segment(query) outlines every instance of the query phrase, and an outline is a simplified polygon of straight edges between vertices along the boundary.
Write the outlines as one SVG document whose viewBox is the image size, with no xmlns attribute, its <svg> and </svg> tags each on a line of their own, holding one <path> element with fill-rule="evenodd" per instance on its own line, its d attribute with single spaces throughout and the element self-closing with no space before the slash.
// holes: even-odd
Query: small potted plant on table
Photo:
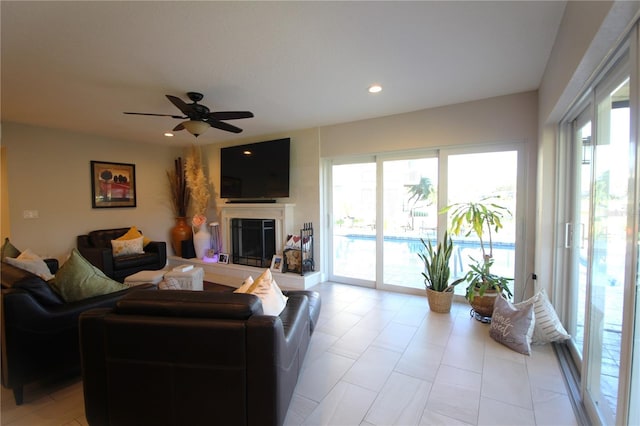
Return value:
<svg viewBox="0 0 640 426">
<path fill-rule="evenodd" d="M 493 264 L 493 233 L 497 233 L 503 226 L 502 219 L 506 216 L 511 216 L 511 212 L 505 207 L 490 201 L 500 197 L 485 197 L 476 202 L 455 203 L 444 208 L 442 212 L 451 212 L 451 233 L 455 235 L 464 234 L 465 238 L 473 233 L 478 237 L 482 254 L 482 260 L 477 260 L 471 257 L 470 271 L 466 274 L 465 279 L 469 284 L 466 290 L 466 297 L 472 308 L 472 312 L 478 320 L 489 322 L 492 315 L 495 298 L 504 291 L 510 298 L 512 295 L 507 282 L 514 280 L 491 273 L 490 269 Z"/>
<path fill-rule="evenodd" d="M 434 312 L 441 313 L 449 313 L 451 308 L 454 291 L 454 287 L 465 279 L 464 277 L 449 283 L 450 273 L 449 261 L 453 250 L 453 244 L 451 239 L 445 231 L 443 242 L 438 243 L 435 249 L 429 240 L 420 239 L 425 249 L 418 254 L 424 265 L 425 271 L 421 273 L 423 274 L 427 297 L 430 309 Z"/>
</svg>

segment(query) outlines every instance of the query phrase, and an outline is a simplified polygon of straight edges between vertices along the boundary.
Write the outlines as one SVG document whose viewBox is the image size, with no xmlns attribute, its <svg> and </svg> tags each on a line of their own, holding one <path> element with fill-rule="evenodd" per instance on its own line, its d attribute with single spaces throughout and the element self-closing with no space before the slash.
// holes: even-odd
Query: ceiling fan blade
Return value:
<svg viewBox="0 0 640 426">
<path fill-rule="evenodd" d="M 184 123 L 181 123 L 179 124 L 173 128 L 173 131 L 177 131 L 184 130 L 185 128 L 183 124 Z"/>
<path fill-rule="evenodd" d="M 235 133 L 241 133 L 242 129 L 224 122 L 219 121 L 215 120 L 210 120 L 206 122 L 210 125 L 210 126 L 218 129 L 227 131 Z"/>
<path fill-rule="evenodd" d="M 186 115 L 189 115 L 192 111 L 192 106 L 186 103 L 178 97 L 170 95 L 165 95 L 176 107 Z"/>
<path fill-rule="evenodd" d="M 135 115 L 157 116 L 170 117 L 178 119 L 184 119 L 188 117 L 166 114 L 144 113 L 130 112 L 123 112 L 124 114 Z"/>
<path fill-rule="evenodd" d="M 208 114 L 208 118 L 215 120 L 229 120 L 249 118 L 255 117 L 253 113 L 249 111 L 219 111 L 217 112 L 212 112 Z"/>
</svg>

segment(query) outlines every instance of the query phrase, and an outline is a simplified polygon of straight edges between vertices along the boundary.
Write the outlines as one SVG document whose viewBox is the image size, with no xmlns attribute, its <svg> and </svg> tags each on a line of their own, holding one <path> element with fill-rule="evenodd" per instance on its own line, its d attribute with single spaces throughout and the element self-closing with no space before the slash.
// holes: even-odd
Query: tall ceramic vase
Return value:
<svg viewBox="0 0 640 426">
<path fill-rule="evenodd" d="M 176 217 L 176 222 L 175 226 L 171 229 L 171 239 L 172 247 L 176 256 L 182 257 L 182 241 L 190 240 L 192 235 L 192 228 L 188 225 L 185 217 Z"/>
<path fill-rule="evenodd" d="M 207 252 L 210 248 L 211 240 L 211 236 L 210 232 L 208 228 L 208 224 L 205 222 L 198 227 L 194 232 L 193 240 L 195 252 L 197 258 L 202 259 L 205 257 Z"/>
</svg>

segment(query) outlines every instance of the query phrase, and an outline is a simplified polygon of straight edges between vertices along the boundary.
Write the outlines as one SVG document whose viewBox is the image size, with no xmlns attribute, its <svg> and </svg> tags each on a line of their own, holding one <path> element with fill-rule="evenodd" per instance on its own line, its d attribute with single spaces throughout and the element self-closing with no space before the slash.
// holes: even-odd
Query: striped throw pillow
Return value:
<svg viewBox="0 0 640 426">
<path fill-rule="evenodd" d="M 534 302 L 535 325 L 531 343 L 538 345 L 570 339 L 570 336 L 563 326 L 559 318 L 544 289 L 531 298 L 521 303 L 525 304 Z"/>
</svg>

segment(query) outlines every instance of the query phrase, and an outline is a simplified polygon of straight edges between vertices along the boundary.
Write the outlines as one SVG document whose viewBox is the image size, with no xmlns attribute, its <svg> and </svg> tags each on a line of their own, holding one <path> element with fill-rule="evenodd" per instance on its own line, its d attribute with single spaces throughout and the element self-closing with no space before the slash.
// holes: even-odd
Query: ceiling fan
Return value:
<svg viewBox="0 0 640 426">
<path fill-rule="evenodd" d="M 124 114 L 172 117 L 176 119 L 189 119 L 174 127 L 173 131 L 179 131 L 185 129 L 197 137 L 206 131 L 210 126 L 218 129 L 235 133 L 241 133 L 242 129 L 220 120 L 233 120 L 254 117 L 253 113 L 248 111 L 223 111 L 211 112 L 209 108 L 197 103 L 203 99 L 203 94 L 196 92 L 188 92 L 187 95 L 193 103 L 186 103 L 181 99 L 175 96 L 165 95 L 185 116 L 166 114 L 124 112 Z"/>
</svg>

